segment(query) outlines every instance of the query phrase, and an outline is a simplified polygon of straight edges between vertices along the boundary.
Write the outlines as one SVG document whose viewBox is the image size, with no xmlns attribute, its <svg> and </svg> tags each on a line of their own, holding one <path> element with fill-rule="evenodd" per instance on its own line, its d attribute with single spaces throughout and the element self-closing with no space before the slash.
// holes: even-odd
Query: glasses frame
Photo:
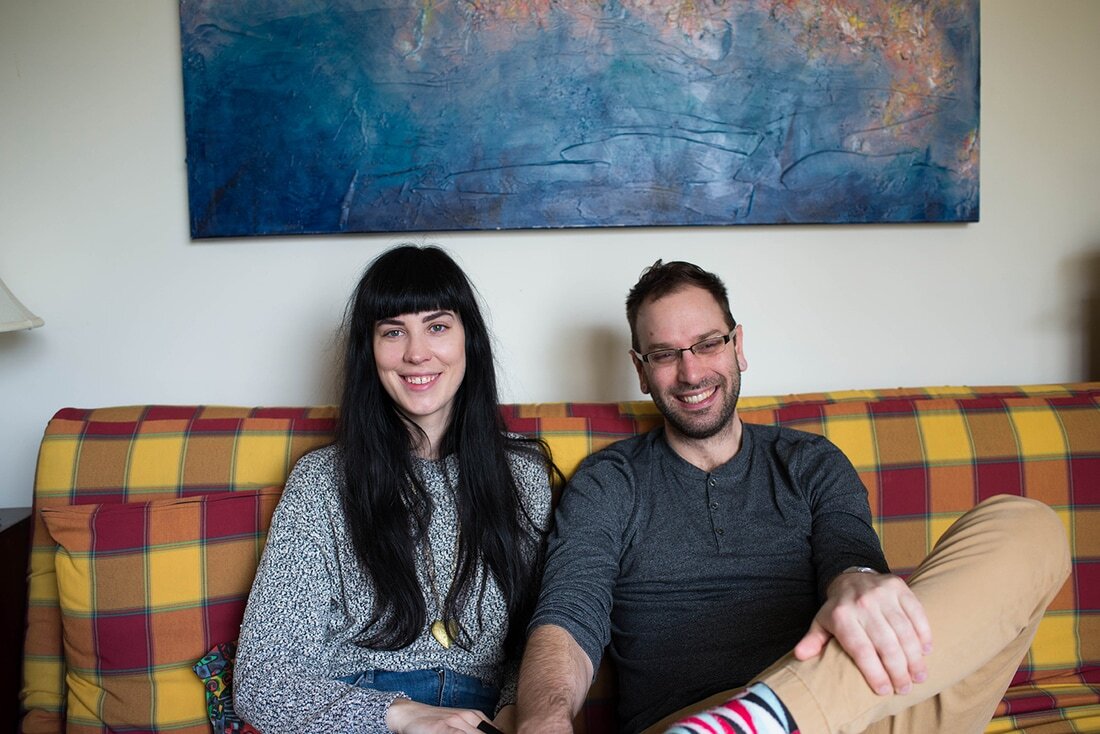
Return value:
<svg viewBox="0 0 1100 734">
<path fill-rule="evenodd" d="M 653 350 L 641 355 L 631 348 L 631 353 L 644 363 L 657 367 L 674 365 L 682 361 L 683 353 L 689 351 L 697 357 L 704 357 L 713 356 L 722 352 L 728 344 L 736 339 L 736 324 L 733 329 L 727 333 L 719 336 L 708 337 L 687 347 L 681 348 L 670 347 Z M 722 348 L 710 354 L 699 354 L 696 350 L 702 345 L 717 338 L 722 338 Z M 677 352 L 676 361 L 665 364 L 649 362 L 652 355 L 667 352 Z"/>
</svg>

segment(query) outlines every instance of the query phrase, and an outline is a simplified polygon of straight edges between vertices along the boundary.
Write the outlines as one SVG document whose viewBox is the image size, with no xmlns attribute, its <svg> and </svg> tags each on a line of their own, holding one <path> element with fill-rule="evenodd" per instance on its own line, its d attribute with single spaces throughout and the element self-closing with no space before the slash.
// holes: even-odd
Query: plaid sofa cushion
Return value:
<svg viewBox="0 0 1100 734">
<path fill-rule="evenodd" d="M 1082 714 L 1091 702 L 1100 706 L 1100 605 L 1095 597 L 1100 566 L 1100 451 L 1095 447 L 1100 433 L 1100 383 L 1009 387 L 939 387 L 838 392 L 742 398 L 738 408 L 747 422 L 782 424 L 827 435 L 850 456 L 868 488 L 876 526 L 893 568 L 905 574 L 919 561 L 952 520 L 977 501 L 996 492 L 1029 495 L 1052 505 L 1065 520 L 1074 546 L 1075 574 L 1049 611 L 1034 646 L 990 731 L 1008 731 L 1065 708 L 1063 718 Z M 250 489 L 283 482 L 291 466 L 305 451 L 330 441 L 336 420 L 332 407 L 261 409 L 208 407 L 141 406 L 90 410 L 64 409 L 50 422 L 41 446 L 35 494 L 35 507 L 133 501 Z M 65 691 L 53 542 L 36 516 L 30 574 L 31 605 L 26 645 L 24 703 L 31 712 L 22 725 L 28 734 L 62 732 Z M 547 403 L 503 406 L 509 428 L 546 439 L 567 476 L 591 452 L 656 425 L 661 421 L 650 400 L 614 404 Z M 613 731 L 613 677 L 602 674 L 577 722 L 577 732 Z"/>
<path fill-rule="evenodd" d="M 236 637 L 272 514 L 282 492 L 281 486 L 250 492 L 227 493 L 138 503 L 82 505 L 44 508 L 41 515 L 52 537 L 59 543 L 55 562 L 67 668 L 67 734 L 104 734 L 117 731 L 170 731 L 182 734 L 209 734 L 204 687 L 191 668 L 215 643 Z"/>
</svg>

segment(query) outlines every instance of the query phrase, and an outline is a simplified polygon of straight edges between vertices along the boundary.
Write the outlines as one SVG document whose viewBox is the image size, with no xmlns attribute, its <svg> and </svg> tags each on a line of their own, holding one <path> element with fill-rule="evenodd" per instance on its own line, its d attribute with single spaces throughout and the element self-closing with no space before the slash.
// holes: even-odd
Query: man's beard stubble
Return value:
<svg viewBox="0 0 1100 734">
<path fill-rule="evenodd" d="M 740 381 L 740 371 L 735 367 L 735 371 L 724 384 L 719 384 L 718 388 L 725 387 L 725 396 L 714 419 L 703 422 L 689 422 L 691 415 L 684 415 L 678 412 L 679 402 L 674 396 L 666 400 L 665 395 L 655 392 L 650 395 L 669 426 L 684 437 L 697 440 L 704 440 L 716 435 L 729 425 L 733 418 L 739 397 Z"/>
</svg>

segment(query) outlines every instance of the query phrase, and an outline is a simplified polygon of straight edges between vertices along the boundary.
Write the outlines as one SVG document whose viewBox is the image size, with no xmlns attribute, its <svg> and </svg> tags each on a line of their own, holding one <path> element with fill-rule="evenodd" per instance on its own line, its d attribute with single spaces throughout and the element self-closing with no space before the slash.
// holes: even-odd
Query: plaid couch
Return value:
<svg viewBox="0 0 1100 734">
<path fill-rule="evenodd" d="M 34 492 L 35 522 L 29 573 L 30 604 L 25 647 L 22 730 L 28 734 L 120 731 L 195 734 L 211 731 L 211 720 L 233 732 L 220 708 L 227 678 L 201 680 L 192 669 L 198 659 L 234 639 L 270 516 L 290 467 L 302 454 L 331 440 L 335 415 L 331 407 L 254 408 L 151 406 L 60 410 L 48 424 L 41 445 Z M 741 398 L 740 411 L 747 422 L 780 424 L 826 435 L 850 457 L 866 485 L 875 524 L 892 567 L 903 575 L 913 569 L 952 520 L 978 501 L 998 492 L 1029 496 L 1051 505 L 1064 521 L 1073 546 L 1075 571 L 1051 606 L 988 732 L 1100 732 L 1100 383 L 1013 387 L 920 388 Z M 567 476 L 591 452 L 660 422 L 649 401 L 614 404 L 537 404 L 504 406 L 511 429 L 545 438 Z M 576 723 L 577 732 L 614 732 L 614 676 L 604 669 Z"/>
</svg>

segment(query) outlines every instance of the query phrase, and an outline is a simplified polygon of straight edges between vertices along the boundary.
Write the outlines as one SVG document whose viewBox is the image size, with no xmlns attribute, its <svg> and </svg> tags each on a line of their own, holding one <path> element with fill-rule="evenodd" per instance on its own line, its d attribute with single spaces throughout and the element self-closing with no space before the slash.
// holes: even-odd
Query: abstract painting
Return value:
<svg viewBox="0 0 1100 734">
<path fill-rule="evenodd" d="M 321 233 L 789 223 L 967 222 L 979 219 L 979 1 L 975 0 L 225 0 L 180 0 L 190 218 L 193 237 Z"/>
</svg>

